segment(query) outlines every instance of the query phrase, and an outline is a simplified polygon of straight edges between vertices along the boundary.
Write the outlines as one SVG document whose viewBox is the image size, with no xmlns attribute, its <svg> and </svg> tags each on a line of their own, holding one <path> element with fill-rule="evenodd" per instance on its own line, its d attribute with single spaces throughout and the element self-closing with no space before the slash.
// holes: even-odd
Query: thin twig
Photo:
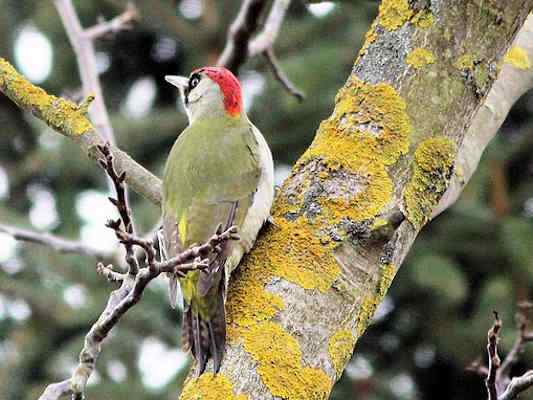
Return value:
<svg viewBox="0 0 533 400">
<path fill-rule="evenodd" d="M 533 386 L 533 370 L 529 370 L 521 376 L 513 378 L 504 393 L 500 396 L 498 400 L 511 400 L 517 398 L 518 394 L 524 391 Z"/>
<path fill-rule="evenodd" d="M 116 199 L 109 197 L 109 201 L 116 207 L 121 219 L 114 221 L 110 220 L 106 225 L 113 228 L 112 224 L 118 224 L 118 226 L 122 223 L 126 232 L 131 235 L 135 234 L 133 222 L 131 218 L 124 182 L 126 177 L 126 173 L 124 170 L 119 176 L 114 167 L 114 159 L 110 149 L 109 144 L 102 146 L 98 146 L 99 150 L 104 157 L 98 161 L 104 170 L 105 170 L 113 185 L 118 198 Z M 126 261 L 129 268 L 128 272 L 132 275 L 136 275 L 139 267 L 137 258 L 134 256 L 133 245 L 129 243 L 124 243 L 126 254 Z"/>
<path fill-rule="evenodd" d="M 105 277 L 108 281 L 113 282 L 121 282 L 126 278 L 127 274 L 120 273 L 113 270 L 113 266 L 110 264 L 106 266 L 102 263 L 98 263 L 96 269 L 97 273 Z"/>
<path fill-rule="evenodd" d="M 89 28 L 84 31 L 85 36 L 94 41 L 99 38 L 111 34 L 115 34 L 124 30 L 131 29 L 133 23 L 139 19 L 139 13 L 136 7 L 131 3 L 129 3 L 125 11 L 116 17 L 108 21 L 103 21 Z"/>
<path fill-rule="evenodd" d="M 237 16 L 230 28 L 225 48 L 218 60 L 218 64 L 226 67 L 236 73 L 246 60 L 261 54 L 263 55 L 274 76 L 290 94 L 294 96 L 301 102 L 306 97 L 288 78 L 277 61 L 273 49 L 274 44 L 278 36 L 287 11 L 290 5 L 291 0 L 274 0 L 262 29 L 253 39 L 252 37 L 259 27 L 259 19 L 266 4 L 265 0 L 244 0 Z"/>
<path fill-rule="evenodd" d="M 267 1 L 263 0 L 243 0 L 240 10 L 236 18 L 230 27 L 225 47 L 221 55 L 218 60 L 217 64 L 224 66 L 236 73 L 248 58 L 252 58 L 263 53 L 269 49 L 273 48 L 274 43 L 278 36 L 288 8 L 290 4 L 290 0 L 274 0 L 262 29 L 253 39 L 252 37 L 259 28 L 259 19 L 266 5 Z"/>
<path fill-rule="evenodd" d="M 269 14 L 264 25 L 262 32 L 259 34 L 249 43 L 248 50 L 249 57 L 253 57 L 262 53 L 269 49 L 273 48 L 273 46 L 278 36 L 286 14 L 292 0 L 275 0 L 273 3 Z"/>
<path fill-rule="evenodd" d="M 498 353 L 499 332 L 501 329 L 502 323 L 496 311 L 494 311 L 494 318 L 495 320 L 492 327 L 488 332 L 487 347 L 488 356 L 489 360 L 488 373 L 487 377 L 485 381 L 489 400 L 498 400 L 496 385 L 496 373 L 500 365 L 500 360 Z"/>
<path fill-rule="evenodd" d="M 248 46 L 252 36 L 259 27 L 259 18 L 267 2 L 266 0 L 244 0 L 235 21 L 231 25 L 229 29 L 226 45 L 221 55 L 218 60 L 217 64 L 224 66 L 237 74 L 240 67 L 247 59 L 249 52 Z"/>
<path fill-rule="evenodd" d="M 6 233 L 15 239 L 21 241 L 29 242 L 52 248 L 52 249 L 61 253 L 72 254 L 77 254 L 102 259 L 109 258 L 111 254 L 101 251 L 78 241 L 69 240 L 46 232 L 41 232 L 25 229 L 3 224 L 0 224 L 0 232 Z"/>
<path fill-rule="evenodd" d="M 297 98 L 298 101 L 302 102 L 305 98 L 305 94 L 294 85 L 286 75 L 282 69 L 276 57 L 272 48 L 269 48 L 263 53 L 267 62 L 271 69 L 274 76 L 282 85 L 286 89 L 288 93 Z"/>
<path fill-rule="evenodd" d="M 85 33 L 71 0 L 54 0 L 55 6 L 61 18 L 71 44 L 75 52 L 83 88 L 84 96 L 94 95 L 95 100 L 89 114 L 94 125 L 105 141 L 114 144 L 115 140 L 114 134 L 108 113 L 104 101 L 103 94 L 98 75 L 96 55 L 92 36 Z M 124 22 L 128 24 L 131 22 L 131 17 Z"/>
<path fill-rule="evenodd" d="M 517 322 L 519 333 L 510 351 L 501 363 L 498 354 L 499 333 L 501 332 L 502 323 L 497 313 L 494 310 L 494 316 L 495 320 L 487 335 L 487 350 L 489 362 L 488 368 L 483 365 L 480 359 L 473 361 L 465 370 L 473 372 L 485 378 L 485 382 L 489 400 L 509 400 L 514 399 L 522 392 L 533 386 L 533 370 L 530 370 L 518 377 L 510 378 L 511 367 L 518 361 L 519 355 L 523 349 L 525 343 L 533 340 L 533 334 L 527 331 L 527 325 L 529 321 L 527 312 L 533 309 L 533 303 L 521 303 L 518 305 L 519 311 L 517 314 Z"/>
<path fill-rule="evenodd" d="M 486 366 L 482 364 L 482 362 L 481 358 L 478 358 L 470 363 L 465 369 L 466 371 L 474 373 L 478 375 L 483 378 L 487 377 L 489 372 L 487 367 Z"/>
<path fill-rule="evenodd" d="M 98 319 L 91 327 L 85 338 L 84 345 L 79 356 L 79 362 L 70 379 L 49 385 L 38 400 L 57 400 L 64 396 L 71 395 L 73 400 L 83 399 L 87 382 L 95 368 L 96 361 L 102 349 L 102 345 L 109 333 L 125 313 L 141 300 L 144 290 L 148 284 L 162 273 L 167 272 L 181 276 L 192 270 L 202 270 L 208 267 L 208 257 L 217 254 L 227 240 L 239 240 L 236 227 L 232 227 L 223 232 L 221 225 L 206 243 L 189 248 L 175 257 L 165 261 L 158 262 L 155 256 L 156 252 L 153 241 L 135 237 L 131 213 L 124 195 L 125 174 L 118 175 L 115 170 L 109 144 L 98 148 L 103 157 L 100 161 L 100 165 L 104 168 L 115 185 L 117 196 L 112 202 L 119 212 L 120 218 L 116 221 L 111 221 L 107 226 L 115 231 L 116 236 L 125 247 L 131 250 L 133 246 L 137 246 L 144 250 L 148 264 L 147 268 L 138 268 L 137 261 L 133 254 L 126 256 L 135 259 L 135 264 L 130 264 L 129 274 L 116 273 L 111 265 L 105 266 L 100 262 L 97 266 L 97 272 L 112 281 L 121 282 L 121 286 L 110 294 L 106 307 Z M 136 265 L 132 270 L 131 265 Z"/>
</svg>

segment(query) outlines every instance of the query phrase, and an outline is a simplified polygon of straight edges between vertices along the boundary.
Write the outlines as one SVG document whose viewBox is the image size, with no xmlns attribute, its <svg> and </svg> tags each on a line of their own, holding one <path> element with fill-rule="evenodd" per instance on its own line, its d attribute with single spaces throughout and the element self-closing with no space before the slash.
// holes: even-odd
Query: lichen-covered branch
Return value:
<svg viewBox="0 0 533 400">
<path fill-rule="evenodd" d="M 511 107 L 524 93 L 533 88 L 533 15 L 530 15 L 518 34 L 514 43 L 503 59 L 502 70 L 489 93 L 483 105 L 478 111 L 461 145 L 457 156 L 455 172 L 445 194 L 434 211 L 434 216 L 438 215 L 456 201 L 475 171 L 486 146 L 497 133 Z"/>
<path fill-rule="evenodd" d="M 122 274 L 114 271 L 111 265 L 105 266 L 99 262 L 97 266 L 97 272 L 112 282 L 120 282 L 121 286 L 110 294 L 106 307 L 98 319 L 91 327 L 85 338 L 84 345 L 79 356 L 79 362 L 70 379 L 48 385 L 38 400 L 56 400 L 66 396 L 71 396 L 75 400 L 85 399 L 85 390 L 87 382 L 95 368 L 95 364 L 102 349 L 102 345 L 112 329 L 127 312 L 139 302 L 147 285 L 161 274 L 167 272 L 181 276 L 192 270 L 208 267 L 207 257 L 212 254 L 216 254 L 221 249 L 221 245 L 229 240 L 239 240 L 235 226 L 225 231 L 220 227 L 207 242 L 201 245 L 191 247 L 171 259 L 160 261 L 155 258 L 156 250 L 153 242 L 134 235 L 132 225 L 131 213 L 125 195 L 124 182 L 126 178 L 125 173 L 118 175 L 114 167 L 113 157 L 110 151 L 110 145 L 97 147 L 103 158 L 98 161 L 108 174 L 115 187 L 117 195 L 117 199 L 109 198 L 121 217 L 117 220 L 108 222 L 107 226 L 114 230 L 117 237 L 126 249 L 126 261 L 130 267 L 127 273 Z M 133 246 L 138 246 L 145 252 L 147 263 L 146 267 L 140 269 L 132 251 Z"/>
<path fill-rule="evenodd" d="M 216 392 L 229 399 L 326 399 L 350 358 L 357 340 L 363 335 L 419 231 L 430 219 L 453 175 L 458 151 L 473 119 L 497 77 L 498 65 L 533 6 L 533 0 L 512 0 L 502 4 L 496 1 L 452 0 L 415 3 L 407 0 L 383 0 L 377 17 L 348 79 L 337 95 L 332 115 L 320 125 L 312 145 L 300 159 L 279 192 L 272 212 L 275 223 L 267 227 L 231 282 L 227 301 L 228 345 L 220 373 L 190 377 L 180 399 L 209 398 Z M 455 39 L 449 40 L 451 31 Z"/>
<path fill-rule="evenodd" d="M 0 224 L 0 232 L 7 234 L 20 241 L 30 242 L 52 248 L 52 249 L 61 253 L 68 253 L 77 254 L 102 259 L 109 258 L 111 254 L 96 249 L 78 241 L 69 240 L 46 232 L 40 232 L 8 225 Z"/>
<path fill-rule="evenodd" d="M 98 154 L 96 149 L 98 145 L 103 145 L 104 141 L 94 128 L 87 116 L 89 101 L 77 105 L 67 100 L 48 94 L 42 89 L 32 84 L 20 74 L 5 60 L 0 57 L 0 91 L 9 98 L 22 109 L 31 113 L 59 133 L 77 142 L 89 157 L 97 160 Z M 116 147 L 111 145 L 110 149 L 113 155 L 118 173 L 127 172 L 126 181 L 131 189 L 142 195 L 155 204 L 159 204 L 161 200 L 161 181 L 147 170 L 136 162 L 128 155 Z"/>
</svg>

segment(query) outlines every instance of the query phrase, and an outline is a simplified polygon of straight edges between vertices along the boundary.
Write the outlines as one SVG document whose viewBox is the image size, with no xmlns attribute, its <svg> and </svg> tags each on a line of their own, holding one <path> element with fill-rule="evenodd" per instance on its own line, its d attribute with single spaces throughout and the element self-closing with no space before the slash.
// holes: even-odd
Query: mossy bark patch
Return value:
<svg viewBox="0 0 533 400">
<path fill-rule="evenodd" d="M 93 126 L 86 116 L 87 110 L 85 106 L 81 107 L 71 102 L 46 93 L 44 90 L 32 84 L 20 74 L 5 60 L 0 57 L 0 88 L 6 95 L 20 107 L 35 114 L 52 128 L 68 136 L 79 136 L 94 130 Z"/>
<path fill-rule="evenodd" d="M 408 55 L 406 59 L 407 64 L 411 66 L 416 69 L 420 69 L 426 66 L 435 62 L 435 57 L 433 53 L 429 50 L 422 48 L 418 48 L 411 51 Z"/>
<path fill-rule="evenodd" d="M 449 180 L 452 176 L 454 163 L 457 149 L 455 143 L 446 137 L 432 137 L 419 144 L 415 152 L 411 178 L 404 192 L 404 201 L 407 218 L 415 227 L 420 228 L 428 221 L 434 208 L 448 187 Z"/>
</svg>

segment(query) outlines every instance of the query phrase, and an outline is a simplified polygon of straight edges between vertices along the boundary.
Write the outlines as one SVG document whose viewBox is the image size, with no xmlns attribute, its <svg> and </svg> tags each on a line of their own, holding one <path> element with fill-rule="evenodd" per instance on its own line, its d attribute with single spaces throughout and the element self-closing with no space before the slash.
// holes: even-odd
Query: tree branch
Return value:
<svg viewBox="0 0 533 400">
<path fill-rule="evenodd" d="M 240 10 L 235 20 L 229 28 L 226 45 L 222 53 L 217 62 L 218 65 L 224 66 L 237 74 L 240 67 L 246 60 L 249 54 L 249 43 L 252 36 L 259 27 L 259 18 L 267 2 L 266 0 L 243 0 Z"/>
<path fill-rule="evenodd" d="M 3 224 L 0 224 L 0 231 L 11 236 L 16 240 L 30 242 L 52 248 L 52 249 L 61 253 L 71 253 L 102 259 L 109 258 L 110 254 L 96 249 L 90 246 L 84 244 L 78 241 L 69 240 L 61 237 L 44 232 L 40 232 L 16 227 Z"/>
<path fill-rule="evenodd" d="M 253 34 L 259 29 L 259 19 L 266 4 L 265 0 L 244 0 L 237 17 L 230 27 L 225 47 L 216 64 L 224 66 L 236 73 L 247 59 L 263 54 L 275 77 L 289 93 L 294 96 L 301 102 L 305 95 L 293 85 L 281 68 L 274 55 L 273 46 L 278 36 L 291 0 L 274 0 L 261 32 L 252 39 Z"/>
<path fill-rule="evenodd" d="M 528 302 L 523 302 L 518 305 L 519 310 L 516 317 L 519 332 L 511 349 L 503 361 L 499 370 L 497 379 L 505 386 L 509 385 L 510 377 L 510 371 L 513 365 L 518 361 L 519 357 L 523 350 L 526 343 L 533 341 L 533 337 L 532 333 L 527 331 L 527 327 L 529 320 L 528 311 L 531 311 L 532 304 Z"/>
<path fill-rule="evenodd" d="M 511 400 L 517 398 L 520 393 L 528 389 L 533 386 L 533 370 L 529 370 L 524 374 L 522 376 L 513 378 L 504 393 L 500 396 L 498 400 Z"/>
<path fill-rule="evenodd" d="M 498 397 L 496 385 L 496 377 L 497 371 L 500 366 L 500 360 L 498 353 L 499 332 L 501 329 L 502 323 L 497 313 L 494 310 L 494 324 L 488 332 L 488 337 L 487 350 L 489 362 L 488 373 L 485 383 L 487 388 L 488 396 L 488 400 L 498 400 Z"/>
<path fill-rule="evenodd" d="M 434 211 L 433 217 L 438 215 L 457 201 L 463 189 L 467 184 L 476 170 L 486 146 L 498 132 L 512 106 L 524 93 L 533 88 L 533 68 L 518 67 L 514 59 L 506 58 L 501 71 L 490 92 L 484 104 L 478 111 L 462 143 L 457 156 L 456 171 L 445 194 Z M 521 49 L 529 60 L 533 60 L 533 15 L 530 15 L 514 41 L 513 48 Z"/>
<path fill-rule="evenodd" d="M 224 358 L 219 374 L 188 379 L 181 396 L 181 400 L 190 400 L 223 385 L 232 390 L 235 397 L 316 399 L 327 398 L 351 356 L 356 342 L 364 333 L 420 230 L 427 223 L 446 190 L 454 170 L 457 152 L 478 109 L 491 88 L 495 75 L 473 84 L 469 74 L 485 76 L 507 50 L 533 6 L 533 0 L 509 0 L 496 19 L 477 19 L 480 5 L 474 0 L 447 0 L 442 7 L 431 7 L 431 26 L 419 27 L 411 18 L 415 12 L 409 7 L 401 12 L 383 3 L 371 32 L 345 84 L 337 94 L 332 114 L 320 124 L 312 144 L 299 160 L 278 192 L 272 211 L 275 224 L 267 227 L 239 268 L 237 279 L 231 280 L 226 304 L 228 339 Z M 416 68 L 409 63 L 409 52 L 421 49 L 432 55 L 433 62 Z M 454 66 L 466 50 L 476 53 L 476 61 L 468 75 Z M 444 40 L 452 27 L 464 40 L 456 44 Z M 375 241 L 376 225 L 388 227 L 386 235 Z M 393 216 L 402 215 L 400 224 Z"/>
<path fill-rule="evenodd" d="M 262 30 L 256 37 L 249 42 L 248 49 L 248 57 L 254 57 L 272 48 L 278 36 L 286 14 L 292 0 L 275 0 L 273 3 L 269 14 Z"/>
<path fill-rule="evenodd" d="M 220 227 L 204 245 L 190 247 L 172 259 L 161 261 L 156 260 L 153 242 L 134 236 L 132 227 L 131 212 L 123 194 L 125 190 L 124 186 L 125 174 L 117 175 L 113 163 L 113 158 L 109 145 L 99 147 L 103 157 L 99 162 L 108 174 L 115 186 L 118 198 L 110 200 L 116 207 L 120 216 L 118 220 L 108 222 L 107 226 L 114 230 L 117 237 L 127 250 L 127 262 L 131 266 L 127 274 L 120 274 L 113 271 L 112 266 L 97 265 L 97 272 L 112 281 L 121 282 L 121 286 L 110 294 L 106 307 L 98 319 L 91 327 L 85 338 L 84 345 L 79 356 L 79 362 L 70 379 L 49 385 L 38 400 L 56 400 L 67 395 L 72 395 L 72 399 L 79 400 L 84 399 L 87 382 L 93 371 L 104 342 L 109 333 L 127 311 L 140 301 L 146 286 L 163 272 L 170 272 L 182 277 L 191 270 L 203 269 L 208 266 L 208 256 L 218 253 L 226 241 L 239 239 L 236 228 L 232 227 L 225 231 Z M 140 246 L 146 252 L 147 267 L 139 269 L 136 258 L 134 264 L 129 258 L 134 258 L 131 250 L 133 246 Z"/>
<path fill-rule="evenodd" d="M 55 6 L 60 16 L 72 46 L 75 52 L 83 88 L 84 97 L 90 96 L 94 96 L 94 102 L 89 114 L 94 125 L 105 141 L 115 145 L 115 138 L 113 130 L 104 100 L 103 93 L 98 76 L 95 48 L 93 43 L 94 39 L 106 33 L 113 31 L 118 31 L 124 29 L 132 23 L 138 16 L 136 9 L 130 4 L 125 12 L 111 21 L 99 24 L 87 30 L 83 29 L 71 0 L 54 0 Z"/>
<path fill-rule="evenodd" d="M 473 361 L 465 370 L 473 372 L 485 378 L 485 382 L 488 395 L 488 400 L 510 400 L 516 398 L 518 394 L 526 390 L 533 385 L 533 370 L 529 370 L 521 376 L 510 379 L 511 366 L 518 361 L 519 354 L 523 349 L 524 344 L 529 341 L 533 341 L 533 335 L 527 331 L 527 324 L 529 320 L 527 312 L 533 308 L 531 303 L 525 302 L 518 305 L 519 309 L 517 316 L 518 334 L 513 346 L 502 363 L 498 355 L 498 344 L 500 339 L 499 335 L 502 327 L 502 323 L 497 313 L 494 310 L 494 316 L 495 320 L 487 335 L 487 340 L 488 368 L 483 365 L 480 360 Z"/>
<path fill-rule="evenodd" d="M 132 23 L 138 20 L 140 16 L 138 10 L 132 3 L 128 3 L 125 11 L 121 14 L 109 21 L 103 21 L 89 28 L 85 29 L 84 35 L 91 39 L 93 41 L 109 34 L 114 34 L 124 30 L 131 29 Z"/>
<path fill-rule="evenodd" d="M 287 91 L 288 93 L 297 98 L 297 100 L 301 102 L 305 99 L 305 94 L 294 85 L 285 74 L 278 62 L 277 58 L 274 53 L 273 49 L 269 48 L 264 53 L 265 58 L 276 80 L 278 80 Z"/>
<path fill-rule="evenodd" d="M 77 105 L 67 100 L 50 95 L 40 88 L 32 84 L 21 75 L 5 60 L 0 57 L 0 91 L 3 93 L 22 109 L 31 113 L 59 133 L 70 138 L 81 146 L 88 156 L 96 160 L 98 156 L 96 147 L 105 143 L 87 117 L 87 102 Z M 110 150 L 114 157 L 117 174 L 127 171 L 126 182 L 133 190 L 142 195 L 155 204 L 160 204 L 161 198 L 161 181 L 147 170 L 136 162 L 128 155 L 114 146 L 110 146 Z"/>
</svg>

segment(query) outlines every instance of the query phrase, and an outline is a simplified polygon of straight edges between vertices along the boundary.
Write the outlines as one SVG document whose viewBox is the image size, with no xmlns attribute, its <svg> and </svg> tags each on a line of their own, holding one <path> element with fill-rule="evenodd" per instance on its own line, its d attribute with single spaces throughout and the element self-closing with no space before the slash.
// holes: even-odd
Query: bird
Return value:
<svg viewBox="0 0 533 400">
<path fill-rule="evenodd" d="M 196 362 L 199 376 L 205 371 L 208 361 L 212 359 L 214 373 L 220 371 L 226 340 L 225 303 L 227 288 L 230 276 L 246 253 L 250 251 L 260 230 L 269 218 L 274 195 L 274 169 L 271 151 L 264 137 L 249 119 L 243 107 L 243 98 L 240 83 L 231 71 L 223 67 L 209 66 L 193 70 L 189 77 L 170 75 L 165 76 L 165 80 L 178 88 L 188 119 L 188 126 L 177 138 L 167 158 L 164 170 L 162 197 L 163 238 L 166 257 L 171 257 L 193 245 L 206 242 L 222 223 L 224 229 L 234 226 L 238 228 L 239 240 L 226 242 L 221 252 L 208 257 L 208 268 L 190 271 L 183 277 L 169 276 L 169 294 L 171 305 L 175 308 L 178 282 L 183 296 L 182 345 L 186 350 L 190 350 Z"/>
</svg>

